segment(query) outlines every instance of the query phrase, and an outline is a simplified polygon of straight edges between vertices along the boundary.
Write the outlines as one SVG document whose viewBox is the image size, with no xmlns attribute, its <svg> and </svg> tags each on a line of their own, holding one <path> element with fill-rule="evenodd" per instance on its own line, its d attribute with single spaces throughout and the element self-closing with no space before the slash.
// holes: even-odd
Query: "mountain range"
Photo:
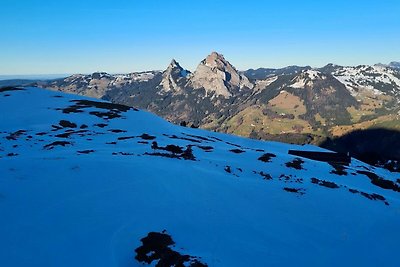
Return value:
<svg viewBox="0 0 400 267">
<path fill-rule="evenodd" d="M 371 166 L 358 160 L 311 145 L 297 145 L 262 141 L 171 124 L 149 112 L 103 100 L 31 87 L 9 87 L 0 89 L 0 113 L 2 117 L 0 128 L 0 261 L 2 266 L 78 266 L 166 266 L 189 266 L 193 267 L 216 266 L 399 266 L 397 257 L 399 232 L 400 182 L 399 175 L 384 169 Z M 251 88 L 251 80 L 242 74 L 230 79 L 211 67 L 205 70 L 204 66 L 192 75 L 199 77 L 205 72 L 210 82 L 222 76 L 227 82 L 219 87 L 221 95 L 206 89 L 193 90 L 213 101 L 233 99 L 240 92 L 249 97 L 259 89 Z M 185 97 L 188 83 L 194 83 L 187 72 L 172 67 L 171 75 L 179 78 L 161 85 L 157 82 L 160 90 L 170 86 L 169 90 L 161 91 L 160 97 L 173 93 Z M 289 79 L 293 86 L 328 81 L 333 78 L 312 70 L 306 70 L 296 79 Z M 99 92 L 103 81 L 111 79 L 117 84 L 118 77 L 96 73 L 92 79 L 99 87 L 92 93 Z M 155 81 L 156 76 L 165 81 L 162 73 L 135 74 L 137 80 Z M 136 84 L 131 74 L 126 82 Z"/>
<path fill-rule="evenodd" d="M 201 61 L 194 72 L 187 71 L 174 59 L 165 71 L 153 71 L 124 74 L 110 74 L 99 72 L 88 75 L 77 74 L 61 79 L 35 83 L 40 87 L 98 98 L 151 111 L 173 123 L 264 140 L 274 140 L 300 144 L 310 143 L 319 145 L 341 137 L 354 131 L 375 128 L 395 130 L 400 129 L 400 65 L 397 61 L 387 64 L 344 66 L 329 64 L 321 68 L 294 66 L 278 69 L 264 68 L 239 71 L 221 54 L 214 52 Z"/>
</svg>

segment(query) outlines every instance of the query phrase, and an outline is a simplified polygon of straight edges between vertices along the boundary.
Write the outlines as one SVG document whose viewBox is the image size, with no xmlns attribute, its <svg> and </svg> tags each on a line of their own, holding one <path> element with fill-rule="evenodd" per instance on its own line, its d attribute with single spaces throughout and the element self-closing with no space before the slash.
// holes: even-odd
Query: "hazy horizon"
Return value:
<svg viewBox="0 0 400 267">
<path fill-rule="evenodd" d="M 23 79 L 33 79 L 31 80 L 40 79 L 53 79 L 66 77 L 75 74 L 81 74 L 85 75 L 90 74 L 97 72 L 105 72 L 112 75 L 118 74 L 122 74 L 135 72 L 156 71 L 162 71 L 166 69 L 168 65 L 167 63 L 163 69 L 147 69 L 131 71 L 119 72 L 109 72 L 105 70 L 98 69 L 93 71 L 85 72 L 63 73 L 45 73 L 29 74 L 31 73 L 23 74 L 4 74 L 4 75 L 0 73 L 0 80 Z M 291 64 L 286 66 L 277 66 L 273 67 L 269 66 L 265 66 L 251 67 L 247 69 L 242 69 L 236 68 L 240 71 L 245 71 L 250 69 L 269 68 L 273 68 L 271 69 L 278 68 L 276 69 L 292 66 L 299 66 L 304 67 L 310 65 L 295 65 Z M 344 65 L 338 64 L 334 62 L 330 62 L 320 66 L 309 66 L 315 68 L 320 68 L 330 64 L 345 66 L 351 66 L 349 65 Z M 367 64 L 369 65 L 384 64 L 388 64 L 392 62 L 400 62 L 396 60 L 392 60 L 391 62 L 379 62 L 371 64 Z M 194 68 L 192 69 L 186 68 L 184 64 L 177 60 L 178 63 L 184 68 L 192 72 L 196 69 Z M 235 63 L 227 59 L 232 65 L 236 67 Z M 362 64 L 356 64 L 355 66 L 360 65 L 364 65 Z"/>
<path fill-rule="evenodd" d="M 350 2 L 344 0 L 315 3 L 315 1 L 229 1 L 225 0 L 217 1 L 139 1 L 117 0 L 112 2 L 104 1 L 45 1 L 23 0 L 19 1 L 3 0 L 0 21 L 2 28 L 2 41 L 0 45 L 0 75 L 31 75 L 61 73 L 89 73 L 100 71 L 111 73 L 124 73 L 151 70 L 164 70 L 173 57 L 186 69 L 194 70 L 199 62 L 212 51 L 219 51 L 239 70 L 263 67 L 277 68 L 293 65 L 321 67 L 329 63 L 341 65 L 371 65 L 399 60 L 400 50 L 400 36 L 398 32 L 400 25 L 400 1 L 389 0 L 384 3 L 356 0 Z"/>
</svg>

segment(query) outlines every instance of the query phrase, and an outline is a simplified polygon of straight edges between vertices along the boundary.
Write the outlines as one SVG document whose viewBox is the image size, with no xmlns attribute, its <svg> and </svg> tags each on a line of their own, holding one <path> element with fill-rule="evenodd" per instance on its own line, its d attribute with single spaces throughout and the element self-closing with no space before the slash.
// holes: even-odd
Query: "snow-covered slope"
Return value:
<svg viewBox="0 0 400 267">
<path fill-rule="evenodd" d="M 386 66 L 378 65 L 371 66 L 365 65 L 354 67 L 337 67 L 337 70 L 332 73 L 338 80 L 344 84 L 349 91 L 356 95 L 359 89 L 367 89 L 372 91 L 376 94 L 389 93 L 389 94 L 398 95 L 400 87 L 400 80 L 398 76 L 398 72 L 392 68 Z"/>
<path fill-rule="evenodd" d="M 161 254 L 172 257 L 161 261 L 175 260 L 183 262 L 187 266 L 398 266 L 396 255 L 400 238 L 399 177 L 382 169 L 374 168 L 355 160 L 348 166 L 332 166 L 326 163 L 288 155 L 288 149 L 311 150 L 322 150 L 312 146 L 296 146 L 271 142 L 263 142 L 173 125 L 149 113 L 92 99 L 34 88 L 10 89 L 0 90 L 0 258 L 1 266 L 140 266 Z"/>
</svg>

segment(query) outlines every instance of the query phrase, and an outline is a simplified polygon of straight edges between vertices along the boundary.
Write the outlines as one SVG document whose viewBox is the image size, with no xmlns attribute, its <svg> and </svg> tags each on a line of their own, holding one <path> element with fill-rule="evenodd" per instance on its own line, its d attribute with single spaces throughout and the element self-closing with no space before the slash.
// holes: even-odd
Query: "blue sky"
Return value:
<svg viewBox="0 0 400 267">
<path fill-rule="evenodd" d="M 368 0 L 304 1 L 282 0 L 278 1 L 190 0 L 183 1 L 131 0 L 98 1 L 30 0 L 0 0 L 0 75 L 15 74 L 86 73 L 97 71 L 106 71 L 112 73 L 166 68 L 172 58 L 178 60 L 183 67 L 193 70 L 200 61 L 212 51 L 220 52 L 239 69 L 263 67 L 281 67 L 289 65 L 301 65 L 322 66 L 330 62 L 345 65 L 384 63 L 395 60 L 400 61 L 400 0 L 372 1 Z"/>
</svg>

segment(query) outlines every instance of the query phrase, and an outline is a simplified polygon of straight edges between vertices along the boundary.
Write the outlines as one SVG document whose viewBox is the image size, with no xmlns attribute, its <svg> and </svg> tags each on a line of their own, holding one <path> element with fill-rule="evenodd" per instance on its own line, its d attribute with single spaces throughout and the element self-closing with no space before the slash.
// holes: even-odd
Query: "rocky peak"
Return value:
<svg viewBox="0 0 400 267">
<path fill-rule="evenodd" d="M 230 68 L 234 69 L 234 68 L 224 57 L 224 56 L 216 52 L 212 52 L 211 54 L 206 57 L 206 59 L 204 59 L 202 63 L 209 67 L 222 69 L 225 68 Z"/>
<path fill-rule="evenodd" d="M 199 64 L 190 81 L 191 84 L 195 89 L 204 88 L 208 94 L 208 92 L 215 92 L 216 95 L 221 95 L 227 98 L 232 96 L 232 91 L 236 89 L 248 88 L 251 89 L 253 88 L 253 84 L 251 84 L 247 77 L 241 74 L 220 54 L 216 52 L 213 52 L 208 56 Z"/>
<path fill-rule="evenodd" d="M 180 67 L 179 63 L 174 59 L 172 59 L 170 64 L 169 67 Z"/>
<path fill-rule="evenodd" d="M 181 80 L 186 78 L 186 77 L 190 72 L 182 68 L 179 64 L 175 59 L 174 60 L 173 58 L 171 62 L 167 68 L 163 73 L 163 77 L 161 82 L 160 85 L 162 88 L 162 90 L 166 92 L 171 91 L 179 91 L 181 90 L 181 86 L 179 84 Z"/>
</svg>

